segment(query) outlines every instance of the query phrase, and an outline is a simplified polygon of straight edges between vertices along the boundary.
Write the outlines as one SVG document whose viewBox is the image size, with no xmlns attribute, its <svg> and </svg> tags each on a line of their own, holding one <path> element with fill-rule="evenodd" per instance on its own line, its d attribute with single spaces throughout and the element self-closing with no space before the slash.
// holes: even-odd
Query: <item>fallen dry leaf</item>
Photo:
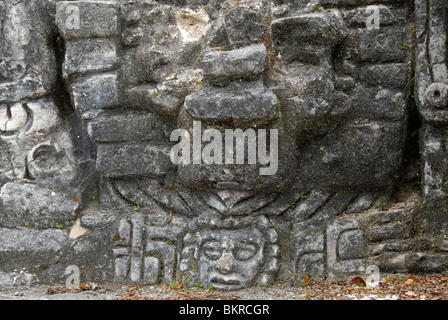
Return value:
<svg viewBox="0 0 448 320">
<path fill-rule="evenodd" d="M 406 286 L 409 286 L 413 284 L 414 280 L 412 279 L 408 279 L 405 283 Z"/>
<path fill-rule="evenodd" d="M 308 286 L 310 282 L 310 278 L 307 274 L 307 277 L 306 275 L 302 283 L 302 287 Z"/>
<path fill-rule="evenodd" d="M 408 279 L 411 279 L 415 281 L 418 279 L 413 275 L 410 275 L 409 274 Z"/>
<path fill-rule="evenodd" d="M 358 284 L 358 285 L 363 284 L 365 287 L 366 283 L 365 279 L 361 278 L 363 277 L 358 276 L 354 277 L 349 283 Z"/>
</svg>

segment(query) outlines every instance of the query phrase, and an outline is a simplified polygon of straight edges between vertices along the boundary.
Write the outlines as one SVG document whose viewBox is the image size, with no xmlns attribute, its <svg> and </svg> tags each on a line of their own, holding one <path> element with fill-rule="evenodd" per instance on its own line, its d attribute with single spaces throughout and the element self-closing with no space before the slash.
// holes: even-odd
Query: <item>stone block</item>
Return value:
<svg viewBox="0 0 448 320">
<path fill-rule="evenodd" d="M 81 226 L 85 228 L 91 228 L 95 229 L 109 227 L 113 224 L 118 217 L 119 213 L 115 211 L 109 210 L 105 210 L 101 211 L 88 211 L 83 214 L 81 218 Z"/>
<path fill-rule="evenodd" d="M 404 5 L 399 7 L 395 6 L 386 5 L 378 4 L 374 4 L 380 11 L 380 27 L 383 26 L 397 24 L 402 24 L 408 21 L 409 11 L 408 7 Z M 344 19 L 350 27 L 366 27 L 366 22 L 368 17 L 372 15 L 372 12 L 366 10 L 368 6 L 363 6 L 352 10 L 348 10 L 343 12 Z"/>
<path fill-rule="evenodd" d="M 128 114 L 102 117 L 91 121 L 88 125 L 88 132 L 90 137 L 97 142 L 116 142 L 139 141 L 150 141 L 159 143 L 164 142 L 168 143 L 171 132 L 175 129 L 174 124 L 172 124 L 163 117 L 151 114 L 141 113 L 126 113 Z"/>
<path fill-rule="evenodd" d="M 411 33 L 408 26 L 386 26 L 376 30 L 360 29 L 357 41 L 358 60 L 364 62 L 388 62 L 397 61 L 408 62 L 413 44 L 411 37 Z"/>
<path fill-rule="evenodd" d="M 447 263 L 446 255 L 438 254 L 430 254 L 422 252 L 394 253 L 388 252 L 372 258 L 369 262 L 370 264 L 377 265 L 382 272 L 406 272 L 413 273 L 419 270 L 424 270 L 427 272 L 440 272 L 446 269 Z"/>
<path fill-rule="evenodd" d="M 198 91 L 187 97 L 185 103 L 186 110 L 195 118 L 204 121 L 228 121 L 233 119 L 242 121 L 265 120 L 271 120 L 277 116 L 279 101 L 273 92 L 267 91 L 262 82 L 258 81 L 242 82 L 234 82 L 224 87 L 205 86 Z"/>
<path fill-rule="evenodd" d="M 168 52 L 162 47 L 156 46 L 142 46 L 137 48 L 131 64 L 133 65 L 135 74 L 131 76 L 138 75 L 140 80 L 150 80 L 153 75 L 154 71 L 159 68 L 170 63 L 171 59 Z"/>
<path fill-rule="evenodd" d="M 395 224 L 380 226 L 371 228 L 369 231 L 369 239 L 373 241 L 380 241 L 388 239 L 396 239 L 402 237 L 404 237 L 405 228 L 403 224 L 401 223 L 395 223 Z"/>
<path fill-rule="evenodd" d="M 32 274 L 31 274 L 24 272 L 4 272 L 0 271 L 0 287 L 24 286 L 31 286 L 33 277 Z"/>
<path fill-rule="evenodd" d="M 59 1 L 56 7 L 56 23 L 63 37 L 70 40 L 74 39 L 104 37 L 112 37 L 117 35 L 119 31 L 119 10 L 116 3 L 104 1 L 71 1 L 69 2 Z"/>
<path fill-rule="evenodd" d="M 39 230 L 29 229 L 0 229 L 0 254 L 7 253 L 17 254 L 18 253 L 26 253 L 30 255 L 29 258 L 31 258 L 33 254 L 51 254 L 60 253 L 63 249 L 68 238 L 65 231 L 56 229 Z"/>
<path fill-rule="evenodd" d="M 146 257 L 144 260 L 144 284 L 151 285 L 157 284 L 157 282 L 159 274 L 159 268 L 160 268 L 158 259 L 153 257 Z"/>
<path fill-rule="evenodd" d="M 436 234 L 444 234 L 448 232 L 448 198 L 446 197 L 441 199 L 437 199 L 430 201 L 425 202 L 422 208 L 419 209 L 414 212 L 415 218 L 415 222 L 421 232 Z M 444 241 L 443 247 L 448 249 L 446 241 Z"/>
<path fill-rule="evenodd" d="M 336 90 L 349 91 L 355 88 L 355 81 L 352 77 L 348 76 L 344 76 L 346 77 L 337 77 L 335 80 L 335 86 Z"/>
<path fill-rule="evenodd" d="M 387 89 L 380 87 L 367 87 L 359 84 L 353 92 L 354 94 L 351 102 L 353 111 L 357 113 L 355 114 L 359 117 L 375 120 L 383 119 L 385 120 L 404 121 L 408 105 L 407 98 L 404 92 L 391 89 Z"/>
<path fill-rule="evenodd" d="M 85 119 L 89 119 L 96 115 L 99 111 L 119 105 L 119 98 L 117 78 L 116 74 L 102 74 L 100 75 L 96 75 L 83 78 L 71 84 L 71 95 L 73 104 L 75 107 Z"/>
<path fill-rule="evenodd" d="M 299 170 L 302 174 L 298 179 L 302 185 L 314 188 L 318 186 L 371 185 L 384 186 L 392 183 L 395 175 L 400 168 L 406 130 L 404 124 L 398 121 L 394 122 L 379 121 L 375 122 L 367 122 L 361 121 L 338 129 L 321 139 L 306 146 L 302 147 L 302 155 L 299 159 Z"/>
<path fill-rule="evenodd" d="M 261 12 L 256 9 L 243 6 L 237 6 L 229 11 L 225 17 L 225 22 L 227 29 L 227 34 L 231 44 L 235 46 L 245 46 L 261 41 L 267 29 L 267 25 Z"/>
<path fill-rule="evenodd" d="M 423 181 L 424 201 L 427 202 L 435 200 L 440 200 L 446 197 L 448 193 L 448 172 L 447 168 L 448 162 L 446 148 L 448 135 L 448 131 L 444 128 L 424 124 L 421 133 L 421 143 L 423 155 L 423 170 L 424 174 Z"/>
<path fill-rule="evenodd" d="M 295 227 L 292 233 L 292 238 L 290 250 L 290 266 L 286 272 L 294 272 L 294 278 L 298 280 L 303 280 L 303 278 L 311 273 L 314 279 L 325 279 L 324 251 L 325 247 L 324 234 L 316 231 L 312 231 L 312 227 L 301 226 L 299 227 Z"/>
<path fill-rule="evenodd" d="M 115 245 L 120 246 L 129 246 L 131 242 L 131 232 L 132 227 L 130 223 L 125 219 L 122 219 L 119 224 L 118 229 L 116 236 L 116 238 Z"/>
<path fill-rule="evenodd" d="M 62 195 L 49 189 L 43 188 L 33 184 L 15 183 L 6 183 L 1 190 L 2 220 L 1 225 L 10 228 L 16 227 L 53 228 L 59 227 L 60 225 L 67 226 L 71 225 L 75 218 L 75 212 L 79 205 L 75 200 L 76 195 L 73 195 L 73 199 L 69 199 Z"/>
<path fill-rule="evenodd" d="M 66 42 L 66 49 L 65 60 L 63 66 L 63 77 L 66 78 L 74 74 L 79 74 L 81 75 L 87 73 L 108 71 L 115 67 L 118 61 L 117 54 L 117 48 L 115 39 L 83 39 L 79 40 Z"/>
<path fill-rule="evenodd" d="M 365 241 L 362 241 L 363 235 L 359 221 L 353 218 L 335 220 L 329 223 L 327 229 L 327 262 L 328 276 L 332 279 L 342 279 L 351 274 L 365 271 Z M 352 243 L 353 239 L 358 242 Z"/>
<path fill-rule="evenodd" d="M 162 175 L 175 168 L 170 159 L 170 148 L 153 146 L 142 144 L 110 144 L 98 146 L 98 153 L 97 168 L 102 175 L 109 178 L 116 177 L 138 176 L 151 175 Z"/>
<path fill-rule="evenodd" d="M 303 281 L 304 278 L 311 275 L 311 278 L 315 280 L 322 281 L 326 278 L 325 272 L 324 253 L 309 253 L 304 255 L 303 255 L 297 265 L 296 272 L 296 277 L 297 281 Z"/>
<path fill-rule="evenodd" d="M 114 271 L 115 277 L 114 279 L 115 283 L 119 283 L 121 284 L 126 283 L 128 279 L 127 279 L 129 267 L 129 258 L 120 257 L 120 258 L 115 259 L 115 269 Z"/>
<path fill-rule="evenodd" d="M 313 42 L 317 41 L 324 42 L 325 37 L 328 41 L 335 40 L 336 36 L 335 28 L 331 25 L 330 16 L 322 13 L 313 13 L 311 14 L 305 14 L 291 17 L 283 18 L 273 21 L 271 28 L 274 44 L 278 46 L 281 46 L 286 43 L 291 43 L 297 41 L 302 42 Z"/>
<path fill-rule="evenodd" d="M 410 70 L 406 64 L 402 63 L 389 63 L 391 64 L 386 64 L 368 65 L 361 68 L 360 75 L 360 79 L 369 85 L 377 85 L 385 87 L 398 88 L 403 88 L 407 85 L 409 80 Z"/>
<path fill-rule="evenodd" d="M 361 230 L 354 230 L 352 231 L 347 231 L 341 234 L 339 239 L 338 248 L 338 253 L 340 258 L 344 260 L 353 259 L 364 258 L 366 254 L 366 243 L 365 239 L 364 234 Z"/>
<path fill-rule="evenodd" d="M 258 76 L 266 70 L 268 63 L 268 55 L 267 50 L 264 44 L 258 44 L 240 49 L 229 51 L 215 51 L 206 53 L 203 59 L 203 68 L 206 79 L 214 83 L 221 83 L 243 78 L 253 78 Z"/>
<path fill-rule="evenodd" d="M 440 247 L 439 248 L 440 250 L 444 252 L 448 252 L 448 240 L 443 240 L 441 243 Z"/>
<path fill-rule="evenodd" d="M 271 25 L 272 40 L 274 47 L 281 55 L 282 59 L 289 63 L 295 61 L 306 63 L 317 63 L 322 58 L 329 55 L 331 50 L 336 43 L 343 31 L 341 20 L 323 13 L 312 13 L 306 14 L 274 20 Z"/>
<path fill-rule="evenodd" d="M 177 114 L 179 109 L 183 105 L 183 100 L 176 96 L 173 92 L 167 91 L 158 91 L 155 87 L 151 86 L 141 86 L 128 89 L 125 94 L 126 103 L 130 105 L 144 109 L 148 109 L 162 115 L 170 115 Z"/>
</svg>

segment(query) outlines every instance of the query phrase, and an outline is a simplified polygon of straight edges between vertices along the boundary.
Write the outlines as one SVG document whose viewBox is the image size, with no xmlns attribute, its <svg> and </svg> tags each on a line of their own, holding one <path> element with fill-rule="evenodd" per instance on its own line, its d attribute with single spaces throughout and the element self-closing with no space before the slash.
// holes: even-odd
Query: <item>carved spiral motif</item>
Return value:
<svg viewBox="0 0 448 320">
<path fill-rule="evenodd" d="M 0 135 L 14 133 L 21 129 L 21 128 L 25 127 L 28 121 L 28 114 L 26 109 L 23 104 L 16 104 L 12 106 L 0 106 Z"/>
<path fill-rule="evenodd" d="M 448 85 L 447 85 L 443 83 L 432 83 L 427 89 L 425 94 L 425 98 L 428 103 L 433 107 L 438 108 L 446 108 L 448 105 Z"/>
</svg>

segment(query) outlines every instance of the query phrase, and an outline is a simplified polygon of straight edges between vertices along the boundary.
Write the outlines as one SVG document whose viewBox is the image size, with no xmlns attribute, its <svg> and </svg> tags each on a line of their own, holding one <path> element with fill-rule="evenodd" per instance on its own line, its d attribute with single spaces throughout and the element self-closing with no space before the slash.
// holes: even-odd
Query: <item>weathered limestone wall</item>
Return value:
<svg viewBox="0 0 448 320">
<path fill-rule="evenodd" d="M 166 0 L 65 1 L 5 0 L 0 3 L 0 285 L 65 282 L 67 266 L 78 266 L 83 281 L 149 284 L 180 281 L 229 290 L 280 281 L 301 281 L 306 274 L 318 279 L 341 279 L 364 274 L 374 265 L 383 273 L 404 272 L 435 272 L 446 269 L 448 261 L 447 170 L 446 155 L 448 88 L 447 57 L 447 8 L 444 0 L 389 1 L 321 0 L 308 1 Z M 175 144 L 169 136 L 179 127 L 193 134 L 199 121 L 202 129 L 224 134 L 230 129 L 278 130 L 278 170 L 272 175 L 259 175 L 264 164 L 174 164 L 169 154 Z M 380 12 L 378 28 L 367 27 L 371 4 Z M 403 193 L 403 188 L 421 179 L 422 189 Z"/>
</svg>

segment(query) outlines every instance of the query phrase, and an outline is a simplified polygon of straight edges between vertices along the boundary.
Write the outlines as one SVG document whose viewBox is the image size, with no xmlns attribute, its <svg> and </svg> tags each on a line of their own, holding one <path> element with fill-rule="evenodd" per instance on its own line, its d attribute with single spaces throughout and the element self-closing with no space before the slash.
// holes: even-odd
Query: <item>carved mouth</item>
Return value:
<svg viewBox="0 0 448 320">
<path fill-rule="evenodd" d="M 210 281 L 211 284 L 213 285 L 217 285 L 232 286 L 241 285 L 241 281 L 240 281 L 236 279 L 227 279 L 220 277 L 213 277 Z"/>
</svg>

